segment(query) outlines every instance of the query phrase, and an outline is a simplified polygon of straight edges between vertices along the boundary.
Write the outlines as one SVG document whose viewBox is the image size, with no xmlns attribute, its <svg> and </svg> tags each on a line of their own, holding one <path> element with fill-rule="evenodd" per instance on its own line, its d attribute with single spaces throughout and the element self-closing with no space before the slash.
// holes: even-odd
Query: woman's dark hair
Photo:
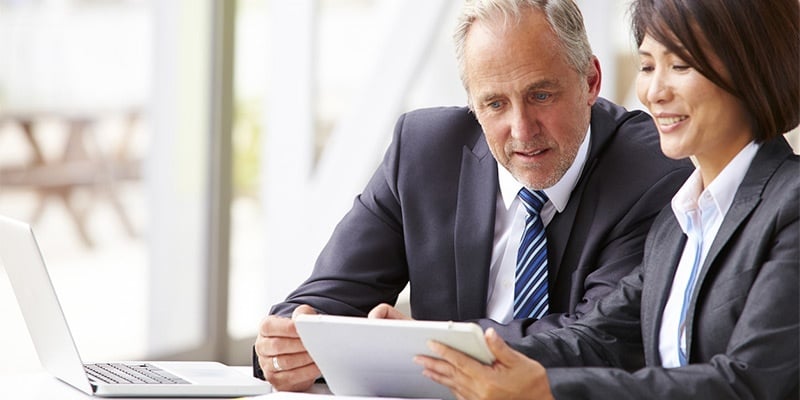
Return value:
<svg viewBox="0 0 800 400">
<path fill-rule="evenodd" d="M 748 111 L 753 125 L 754 139 L 759 142 L 769 139 L 793 129 L 800 121 L 800 2 L 796 0 L 636 0 L 631 4 L 632 28 L 636 43 L 640 46 L 646 33 L 715 84 L 740 99 Z M 721 65 L 725 70 L 720 72 L 714 65 Z"/>
</svg>

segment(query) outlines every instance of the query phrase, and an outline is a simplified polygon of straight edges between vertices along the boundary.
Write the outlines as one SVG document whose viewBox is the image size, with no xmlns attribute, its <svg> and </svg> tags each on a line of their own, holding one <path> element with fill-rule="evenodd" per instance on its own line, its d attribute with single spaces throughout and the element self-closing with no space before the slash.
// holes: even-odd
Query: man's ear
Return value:
<svg viewBox="0 0 800 400">
<path fill-rule="evenodd" d="M 587 68 L 586 78 L 588 86 L 588 105 L 591 107 L 599 96 L 601 86 L 602 76 L 600 64 L 596 56 L 593 56 Z"/>
</svg>

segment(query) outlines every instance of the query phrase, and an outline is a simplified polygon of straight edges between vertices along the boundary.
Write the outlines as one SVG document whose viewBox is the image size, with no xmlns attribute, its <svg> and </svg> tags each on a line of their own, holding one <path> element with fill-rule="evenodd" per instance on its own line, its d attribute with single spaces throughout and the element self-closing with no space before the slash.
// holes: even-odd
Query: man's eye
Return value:
<svg viewBox="0 0 800 400">
<path fill-rule="evenodd" d="M 502 105 L 501 102 L 497 101 L 495 101 L 488 104 L 488 107 L 492 109 L 499 109 L 501 106 Z"/>
<path fill-rule="evenodd" d="M 540 102 L 548 100 L 551 96 L 549 93 L 535 93 L 533 96 L 535 100 Z"/>
</svg>

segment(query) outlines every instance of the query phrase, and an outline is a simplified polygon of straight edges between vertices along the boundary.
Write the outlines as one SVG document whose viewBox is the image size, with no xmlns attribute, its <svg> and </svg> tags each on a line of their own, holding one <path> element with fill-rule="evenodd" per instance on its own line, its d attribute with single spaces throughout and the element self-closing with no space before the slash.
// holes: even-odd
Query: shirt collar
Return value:
<svg viewBox="0 0 800 400">
<path fill-rule="evenodd" d="M 751 141 L 730 161 L 720 173 L 708 186 L 704 191 L 702 187 L 702 182 L 699 169 L 695 170 L 674 196 L 671 203 L 672 209 L 683 231 L 687 232 L 687 221 L 685 217 L 686 213 L 692 210 L 714 207 L 721 217 L 726 214 L 732 204 L 735 194 L 760 146 L 756 143 Z"/>
<path fill-rule="evenodd" d="M 543 190 L 557 211 L 562 212 L 566 207 L 572 191 L 576 185 L 588 157 L 588 152 L 590 143 L 591 129 L 588 129 L 584 139 L 578 150 L 575 159 L 570 167 L 561 179 L 554 185 Z M 498 164 L 498 177 L 501 195 L 506 208 L 508 210 L 523 185 L 515 179 L 509 171 L 504 167 Z"/>
</svg>

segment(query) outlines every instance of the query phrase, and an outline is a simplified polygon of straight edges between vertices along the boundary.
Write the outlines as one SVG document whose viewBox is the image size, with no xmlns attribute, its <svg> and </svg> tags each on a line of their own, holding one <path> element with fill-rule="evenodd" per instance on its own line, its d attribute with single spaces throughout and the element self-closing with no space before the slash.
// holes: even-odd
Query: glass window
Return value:
<svg viewBox="0 0 800 400">
<path fill-rule="evenodd" d="M 169 2 L 138 0 L 52 0 L 48 1 L 0 1 L 0 171 L 0 214 L 32 222 L 77 345 L 85 359 L 160 357 L 201 347 L 206 339 L 206 274 L 208 143 L 208 103 L 209 5 L 208 1 Z M 4 272 L 0 276 L 0 310 L 13 318 L 0 335 L 0 354 L 34 368 L 39 367 Z M 15 362 L 0 367 L 19 370 Z"/>
</svg>

